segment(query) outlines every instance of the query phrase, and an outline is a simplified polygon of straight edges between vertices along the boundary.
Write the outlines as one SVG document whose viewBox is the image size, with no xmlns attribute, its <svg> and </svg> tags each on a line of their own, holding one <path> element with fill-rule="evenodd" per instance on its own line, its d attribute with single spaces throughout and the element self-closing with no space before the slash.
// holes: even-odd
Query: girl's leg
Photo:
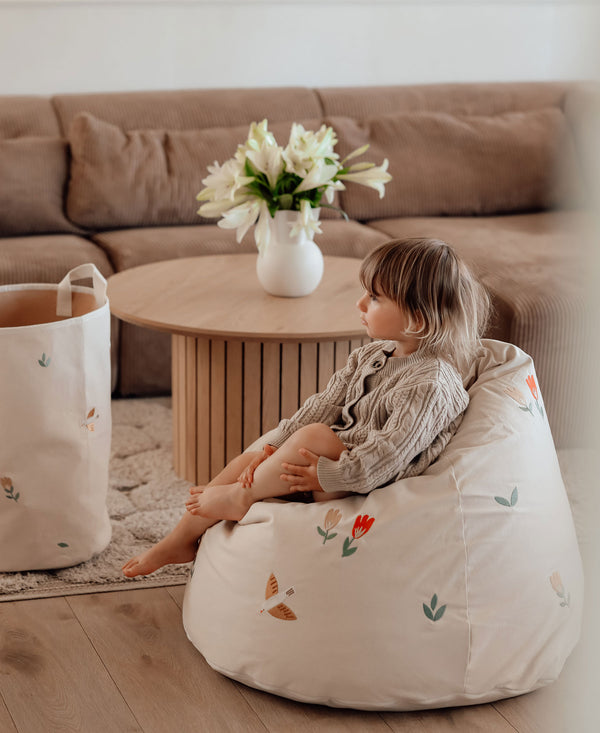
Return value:
<svg viewBox="0 0 600 733">
<path fill-rule="evenodd" d="M 166 564 L 191 562 L 195 558 L 199 539 L 206 530 L 218 521 L 218 519 L 195 516 L 185 511 L 179 522 L 171 532 L 151 548 L 130 560 L 123 566 L 122 571 L 127 577 L 150 574 Z M 228 484 L 236 480 L 256 454 L 250 453 L 245 453 L 233 459 L 207 486 L 217 486 L 221 483 Z"/>
<path fill-rule="evenodd" d="M 304 448 L 318 455 L 337 460 L 346 447 L 328 426 L 321 424 L 312 424 L 299 429 L 272 455 L 257 467 L 251 487 L 245 490 L 237 480 L 228 485 L 192 490 L 193 497 L 187 504 L 188 511 L 195 515 L 215 519 L 239 520 L 244 516 L 252 504 L 263 499 L 287 495 L 303 489 L 294 486 L 281 478 L 283 462 L 301 465 L 309 465 L 308 461 L 299 454 L 299 449 Z M 335 498 L 330 494 L 326 494 L 327 498 Z"/>
</svg>

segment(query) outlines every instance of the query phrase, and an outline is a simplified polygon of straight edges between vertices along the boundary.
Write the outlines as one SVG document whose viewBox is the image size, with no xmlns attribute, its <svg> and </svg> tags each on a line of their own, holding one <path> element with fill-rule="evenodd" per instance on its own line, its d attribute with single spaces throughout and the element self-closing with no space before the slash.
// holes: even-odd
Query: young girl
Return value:
<svg viewBox="0 0 600 733">
<path fill-rule="evenodd" d="M 126 576 L 146 575 L 169 563 L 191 562 L 195 557 L 198 542 L 205 530 L 221 519 L 240 520 L 256 500 L 310 491 L 315 501 L 344 497 L 348 492 L 365 493 L 400 479 L 420 474 L 437 458 L 455 432 L 469 401 L 461 376 L 468 369 L 478 347 L 489 313 L 489 297 L 447 243 L 433 239 L 408 239 L 390 241 L 371 252 L 361 264 L 360 281 L 366 291 L 357 304 L 362 322 L 373 341 L 351 353 L 346 366 L 333 375 L 324 391 L 309 398 L 291 419 L 283 419 L 262 451 L 246 452 L 234 459 L 205 487 L 193 487 L 183 518 L 163 540 L 122 567 Z"/>
</svg>

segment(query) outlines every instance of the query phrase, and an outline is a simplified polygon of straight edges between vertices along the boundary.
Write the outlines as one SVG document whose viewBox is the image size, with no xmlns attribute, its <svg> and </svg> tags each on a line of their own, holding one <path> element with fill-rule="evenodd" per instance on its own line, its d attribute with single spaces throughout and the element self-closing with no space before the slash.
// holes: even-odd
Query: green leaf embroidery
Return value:
<svg viewBox="0 0 600 733">
<path fill-rule="evenodd" d="M 342 557 L 346 557 L 352 555 L 359 548 L 355 547 L 350 547 L 351 542 L 354 541 L 348 537 L 344 541 L 343 548 Z"/>
<path fill-rule="evenodd" d="M 51 359 L 51 358 L 46 356 L 45 351 L 42 355 L 41 359 L 38 359 L 38 364 L 43 367 L 47 367 L 50 365 Z"/>
<path fill-rule="evenodd" d="M 317 526 L 317 530 L 319 534 L 323 537 L 326 537 L 327 534 L 322 528 L 318 527 Z"/>
<path fill-rule="evenodd" d="M 511 505 L 509 501 L 503 497 L 497 496 L 494 497 L 494 498 L 496 502 L 504 506 L 510 507 Z"/>
<path fill-rule="evenodd" d="M 515 487 L 511 495 L 510 506 L 515 506 L 518 500 L 518 491 L 517 487 Z"/>
<path fill-rule="evenodd" d="M 64 548 L 66 548 L 70 546 L 66 543 L 64 542 L 60 542 L 58 543 L 57 543 L 59 547 Z"/>
<path fill-rule="evenodd" d="M 436 607 L 438 603 L 438 597 L 436 593 L 431 597 L 430 606 L 424 603 L 422 604 L 424 613 L 429 620 L 436 622 L 442 618 L 446 609 L 447 604 L 440 606 L 436 612 Z"/>
<path fill-rule="evenodd" d="M 335 538 L 337 535 L 337 533 L 331 533 L 333 534 L 329 534 L 327 538 L 328 540 L 331 539 Z"/>
</svg>

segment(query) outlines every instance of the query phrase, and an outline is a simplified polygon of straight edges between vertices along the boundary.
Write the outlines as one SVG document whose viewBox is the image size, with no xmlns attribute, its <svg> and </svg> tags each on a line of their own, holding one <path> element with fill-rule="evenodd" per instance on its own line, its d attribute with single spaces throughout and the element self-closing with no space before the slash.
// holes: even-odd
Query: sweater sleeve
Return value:
<svg viewBox="0 0 600 733">
<path fill-rule="evenodd" d="M 321 456 L 317 468 L 319 481 L 325 492 L 348 490 L 357 493 L 367 493 L 407 474 L 412 461 L 436 441 L 437 437 L 451 425 L 466 408 L 469 395 L 463 390 L 453 390 L 443 383 L 431 381 L 405 387 L 397 390 L 393 398 L 393 409 L 381 430 L 372 430 L 364 442 L 348 451 L 344 451 L 336 462 Z"/>
<path fill-rule="evenodd" d="M 359 360 L 360 347 L 351 353 L 345 366 L 333 374 L 324 390 L 309 397 L 299 409 L 291 418 L 281 420 L 269 442 L 272 446 L 279 447 L 299 428 L 312 423 L 322 423 L 330 426 L 334 424 L 339 417 L 346 401 L 348 386 L 352 377 L 356 371 Z"/>
</svg>

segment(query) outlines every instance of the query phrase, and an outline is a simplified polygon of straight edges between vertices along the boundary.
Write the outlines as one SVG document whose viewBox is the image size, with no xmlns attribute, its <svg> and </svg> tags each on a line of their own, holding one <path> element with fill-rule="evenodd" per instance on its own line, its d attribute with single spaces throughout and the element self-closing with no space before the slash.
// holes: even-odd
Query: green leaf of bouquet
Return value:
<svg viewBox="0 0 600 733">
<path fill-rule="evenodd" d="M 434 618 L 432 620 L 437 621 L 442 618 L 446 609 L 446 604 L 445 604 L 439 608 L 435 614 Z"/>
<path fill-rule="evenodd" d="M 429 607 L 424 603 L 423 604 L 423 608 L 424 612 L 427 617 L 428 618 L 433 621 L 434 619 L 433 614 Z"/>
<path fill-rule="evenodd" d="M 510 502 L 506 499 L 503 497 L 495 496 L 494 498 L 496 502 L 502 505 L 507 507 L 511 506 Z"/>
<path fill-rule="evenodd" d="M 511 495 L 510 506 L 515 506 L 518 500 L 518 489 L 519 488 L 515 487 Z"/>
<path fill-rule="evenodd" d="M 430 605 L 432 611 L 434 611 L 436 607 L 438 599 L 437 594 L 434 594 L 432 597 Z"/>
<path fill-rule="evenodd" d="M 320 536 L 324 537 L 326 536 L 326 532 L 322 529 L 323 528 L 317 527 L 317 530 Z"/>
</svg>

